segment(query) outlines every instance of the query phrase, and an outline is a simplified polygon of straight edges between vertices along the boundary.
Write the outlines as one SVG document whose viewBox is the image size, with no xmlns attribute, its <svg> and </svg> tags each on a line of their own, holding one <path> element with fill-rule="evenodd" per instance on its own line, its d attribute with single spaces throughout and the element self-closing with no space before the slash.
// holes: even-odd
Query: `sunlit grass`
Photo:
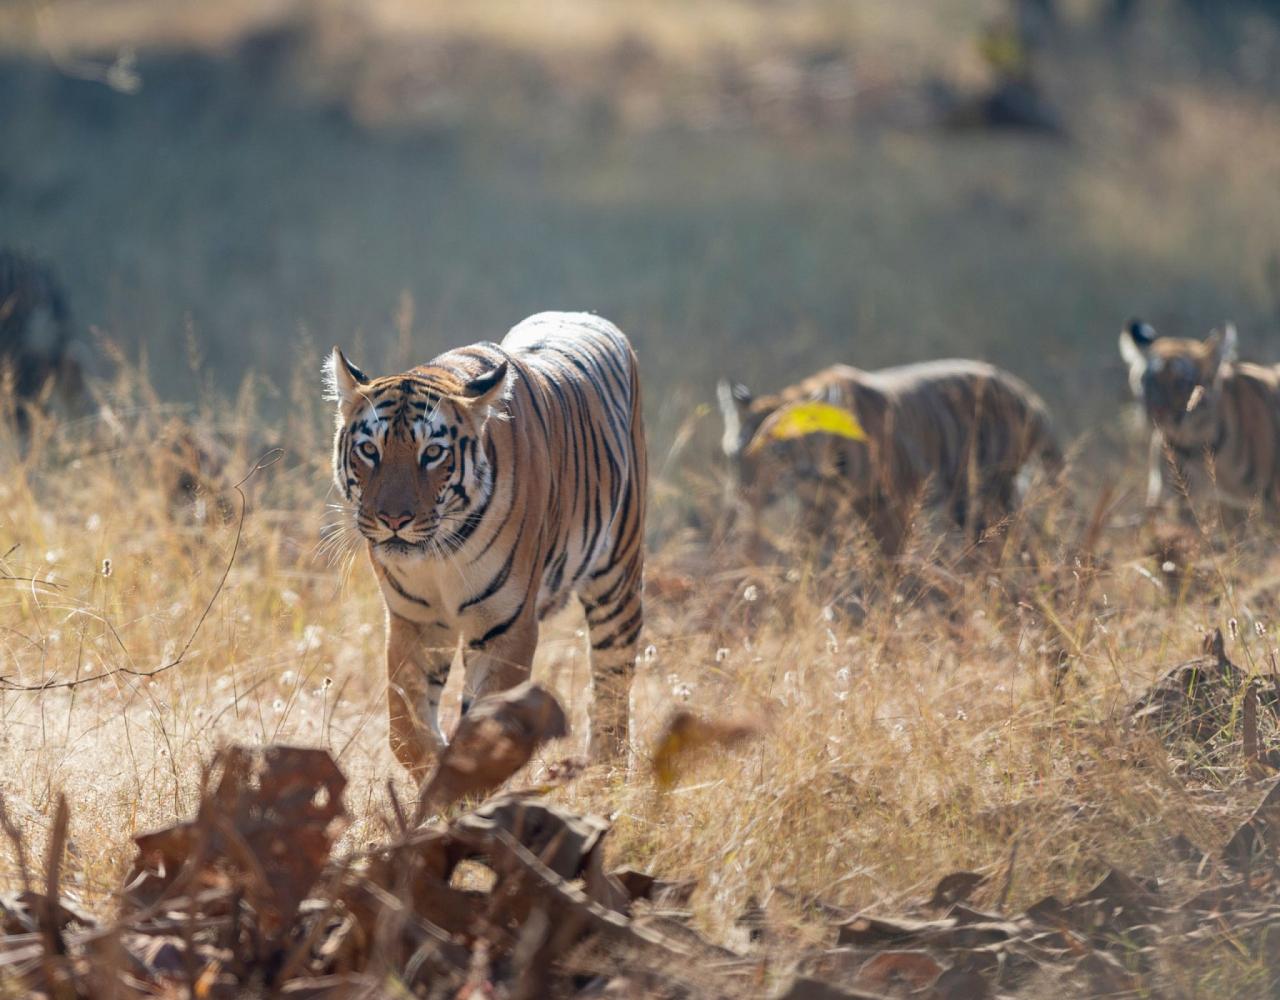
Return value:
<svg viewBox="0 0 1280 1000">
<path fill-rule="evenodd" d="M 1242 665 L 1267 663 L 1277 596 L 1250 586 L 1271 564 L 1261 528 L 1230 539 L 1200 538 L 1200 583 L 1179 595 L 1129 519 L 1131 503 L 1110 511 L 1094 552 L 1080 550 L 1092 487 L 1077 475 L 1071 500 L 1043 494 L 1009 530 L 1002 557 L 994 543 L 968 553 L 958 541 L 918 538 L 892 595 L 857 532 L 825 570 L 795 554 L 758 567 L 744 566 L 732 534 L 722 543 L 722 490 L 697 434 L 654 485 L 656 538 L 651 555 L 648 625 L 634 693 L 638 754 L 629 776 L 593 770 L 556 794 L 575 807 L 615 817 L 611 860 L 697 880 L 695 920 L 713 938 L 733 943 L 737 914 L 755 896 L 791 940 L 821 940 L 813 899 L 852 909 L 893 907 L 927 894 L 938 877 L 956 868 L 983 871 L 1010 908 L 1084 889 L 1110 866 L 1172 876 L 1165 840 L 1177 832 L 1212 850 L 1242 810 L 1237 773 L 1187 776 L 1155 742 L 1122 726 L 1123 706 L 1163 668 L 1197 651 L 1202 628 L 1239 620 L 1227 650 Z M 202 766 L 223 742 L 284 742 L 329 748 L 347 773 L 352 845 L 384 834 L 386 782 L 411 792 L 386 746 L 381 603 L 362 557 L 330 564 L 319 549 L 328 514 L 327 421 L 317 410 L 284 433 L 260 431 L 242 406 L 209 402 L 195 427 L 217 438 L 230 456 L 217 481 L 229 485 L 277 446 L 285 457 L 250 480 L 243 524 L 171 502 L 162 442 L 174 410 L 139 407 L 125 441 L 93 423 L 40 423 L 26 452 L 7 440 L 13 473 L 2 482 L 0 674 L 13 683 L 60 682 L 106 672 L 108 678 L 70 690 L 0 693 L 0 792 L 22 830 L 41 843 L 59 790 L 72 801 L 70 885 L 91 906 L 107 910 L 129 860 L 132 835 L 192 812 Z M 673 706 L 759 722 L 759 739 L 697 759 L 666 794 L 648 776 L 646 747 Z M 588 698 L 584 640 L 576 610 L 548 624 L 535 671 L 569 707 L 575 735 L 547 749 L 525 781 L 554 759 L 582 753 Z M 115 409 L 148 396 L 134 372 L 106 391 Z M 239 530 L 241 547 L 202 627 L 195 627 L 225 571 Z M 172 661 L 191 639 L 183 662 L 151 678 L 134 676 Z M 16 885 L 15 858 L 1 847 L 5 880 Z M 1138 469 L 1114 468 L 1123 485 L 1140 481 Z M 1239 976 L 1259 974 L 1245 958 Z"/>
</svg>

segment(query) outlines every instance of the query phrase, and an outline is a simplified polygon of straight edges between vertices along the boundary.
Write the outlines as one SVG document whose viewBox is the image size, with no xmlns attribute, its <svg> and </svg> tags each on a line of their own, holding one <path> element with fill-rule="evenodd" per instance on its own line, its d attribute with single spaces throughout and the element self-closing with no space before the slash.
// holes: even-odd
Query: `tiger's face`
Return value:
<svg viewBox="0 0 1280 1000">
<path fill-rule="evenodd" d="M 447 555 L 464 545 L 492 493 L 495 473 L 485 447 L 485 428 L 495 406 L 506 392 L 507 363 L 468 382 L 441 368 L 370 380 L 336 348 L 328 363 L 328 379 L 338 410 L 333 466 L 336 487 L 352 507 L 356 527 L 378 558 L 408 558 Z"/>
<path fill-rule="evenodd" d="M 834 484 L 863 483 L 870 481 L 870 454 L 865 444 L 840 439 L 827 434 L 813 434 L 788 440 L 755 440 L 768 418 L 792 401 L 778 395 L 755 398 L 745 386 L 721 381 L 717 388 L 724 424 L 722 447 L 733 472 L 734 484 L 752 504 L 765 505 L 792 496 L 812 506 L 830 496 Z"/>
<path fill-rule="evenodd" d="M 783 401 L 778 397 L 764 397 L 756 400 L 746 385 L 721 380 L 717 386 L 717 395 L 724 423 L 724 434 L 722 440 L 722 450 L 731 461 L 739 461 L 744 455 L 749 444 L 764 421 Z"/>
<path fill-rule="evenodd" d="M 1129 366 L 1130 385 L 1137 399 L 1142 402 L 1149 418 L 1167 439 L 1181 445 L 1209 444 L 1216 432 L 1223 369 L 1235 360 L 1237 335 L 1233 325 L 1214 331 L 1204 340 L 1160 337 L 1151 326 L 1135 319 L 1120 334 L 1120 351 Z"/>
</svg>

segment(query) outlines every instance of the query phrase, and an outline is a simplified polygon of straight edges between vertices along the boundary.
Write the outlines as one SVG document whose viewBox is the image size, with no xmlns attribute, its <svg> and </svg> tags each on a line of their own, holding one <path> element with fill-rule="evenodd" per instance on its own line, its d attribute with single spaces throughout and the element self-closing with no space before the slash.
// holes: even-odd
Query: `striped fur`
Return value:
<svg viewBox="0 0 1280 1000">
<path fill-rule="evenodd" d="M 637 363 L 625 336 L 609 322 L 589 314 L 541 313 L 518 324 L 498 346 L 487 342 L 454 350 L 400 375 L 369 379 L 335 350 L 330 362 L 330 381 L 339 409 L 334 456 L 335 480 L 364 539 L 387 607 L 390 740 L 398 759 L 420 779 L 443 744 L 437 705 L 460 641 L 465 663 L 464 712 L 475 698 L 507 688 L 528 677 L 541 619 L 576 593 L 587 614 L 595 701 L 592 718 L 592 754 L 612 757 L 628 745 L 629 688 L 642 620 L 643 535 L 647 474 Z"/>
<path fill-rule="evenodd" d="M 1062 460 L 1043 402 L 1020 380 L 990 365 L 966 360 L 946 360 L 869 372 L 837 364 L 772 396 L 753 399 L 745 387 L 721 384 L 719 393 L 725 420 L 724 449 L 736 469 L 738 486 L 758 525 L 765 505 L 783 495 L 796 495 L 811 529 L 828 532 L 845 506 L 865 521 L 885 555 L 897 555 L 905 542 L 912 511 L 920 501 L 946 507 L 956 523 L 978 534 L 1014 510 L 1018 499 L 1017 479 L 1026 464 L 1036 457 L 1055 474 Z M 869 438 L 860 442 L 820 433 L 749 447 L 766 419 L 783 405 L 817 399 L 845 408 L 855 415 Z"/>
<path fill-rule="evenodd" d="M 1187 494 L 1214 497 L 1229 510 L 1243 511 L 1256 505 L 1273 518 L 1280 512 L 1280 451 L 1276 443 L 1280 428 L 1280 365 L 1266 366 L 1236 361 L 1237 333 L 1231 324 L 1214 331 L 1204 340 L 1161 337 L 1148 325 L 1136 319 L 1120 333 L 1120 352 L 1129 365 L 1131 386 L 1152 425 L 1147 501 L 1149 509 L 1160 505 L 1166 469 L 1172 472 L 1184 516 L 1190 514 Z"/>
</svg>

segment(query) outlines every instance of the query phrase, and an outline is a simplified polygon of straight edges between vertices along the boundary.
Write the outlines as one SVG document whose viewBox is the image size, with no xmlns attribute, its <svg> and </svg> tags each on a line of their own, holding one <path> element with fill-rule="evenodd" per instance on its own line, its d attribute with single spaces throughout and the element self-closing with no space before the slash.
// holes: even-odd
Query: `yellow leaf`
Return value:
<svg viewBox="0 0 1280 1000">
<path fill-rule="evenodd" d="M 775 411 L 766 419 L 748 448 L 748 453 L 758 451 L 770 441 L 794 439 L 816 433 L 826 433 L 856 441 L 867 441 L 867 435 L 857 418 L 850 410 L 826 402 L 813 401 L 790 404 Z"/>
<path fill-rule="evenodd" d="M 669 791 L 678 780 L 683 767 L 692 753 L 710 746 L 729 747 L 758 734 L 760 728 L 754 723 L 746 720 L 732 721 L 710 720 L 681 709 L 672 713 L 655 743 L 652 759 L 654 777 L 660 790 Z"/>
</svg>

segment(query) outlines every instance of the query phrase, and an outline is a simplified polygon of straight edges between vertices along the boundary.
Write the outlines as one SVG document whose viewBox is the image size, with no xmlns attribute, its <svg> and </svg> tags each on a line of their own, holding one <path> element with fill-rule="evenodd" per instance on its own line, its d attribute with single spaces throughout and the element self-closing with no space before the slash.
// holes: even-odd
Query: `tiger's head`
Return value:
<svg viewBox="0 0 1280 1000">
<path fill-rule="evenodd" d="M 1122 356 L 1129 366 L 1130 384 L 1135 396 L 1143 404 L 1152 423 L 1173 443 L 1189 446 L 1208 444 L 1216 433 L 1223 374 L 1236 359 L 1237 335 L 1234 325 L 1228 324 L 1212 332 L 1203 340 L 1160 337 L 1150 325 L 1135 319 L 1122 330 L 1119 343 Z"/>
<path fill-rule="evenodd" d="M 717 396 L 724 423 L 724 433 L 722 439 L 722 450 L 732 463 L 738 463 L 742 458 L 750 442 L 764 421 L 783 401 L 778 397 L 763 397 L 757 400 L 746 385 L 721 379 L 717 385 Z"/>
<path fill-rule="evenodd" d="M 735 486 L 750 503 L 762 506 L 792 494 L 803 502 L 813 503 L 830 490 L 831 483 L 870 482 L 870 452 L 863 441 L 853 442 L 846 437 L 822 432 L 820 428 L 802 435 L 776 439 L 771 429 L 789 411 L 804 403 L 805 397 L 795 397 L 789 393 L 755 398 L 746 386 L 721 380 L 717 392 L 724 422 L 722 449 L 729 460 Z"/>
<path fill-rule="evenodd" d="M 494 487 L 494 470 L 486 446 L 486 426 L 509 390 L 509 364 L 504 360 L 494 368 L 467 378 L 448 368 L 428 366 L 393 376 L 372 378 L 353 365 L 336 346 L 325 367 L 329 397 L 337 403 L 337 426 L 333 458 L 335 484 L 352 509 L 357 529 L 379 558 L 407 558 L 445 555 L 460 548 L 481 516 Z"/>
</svg>

